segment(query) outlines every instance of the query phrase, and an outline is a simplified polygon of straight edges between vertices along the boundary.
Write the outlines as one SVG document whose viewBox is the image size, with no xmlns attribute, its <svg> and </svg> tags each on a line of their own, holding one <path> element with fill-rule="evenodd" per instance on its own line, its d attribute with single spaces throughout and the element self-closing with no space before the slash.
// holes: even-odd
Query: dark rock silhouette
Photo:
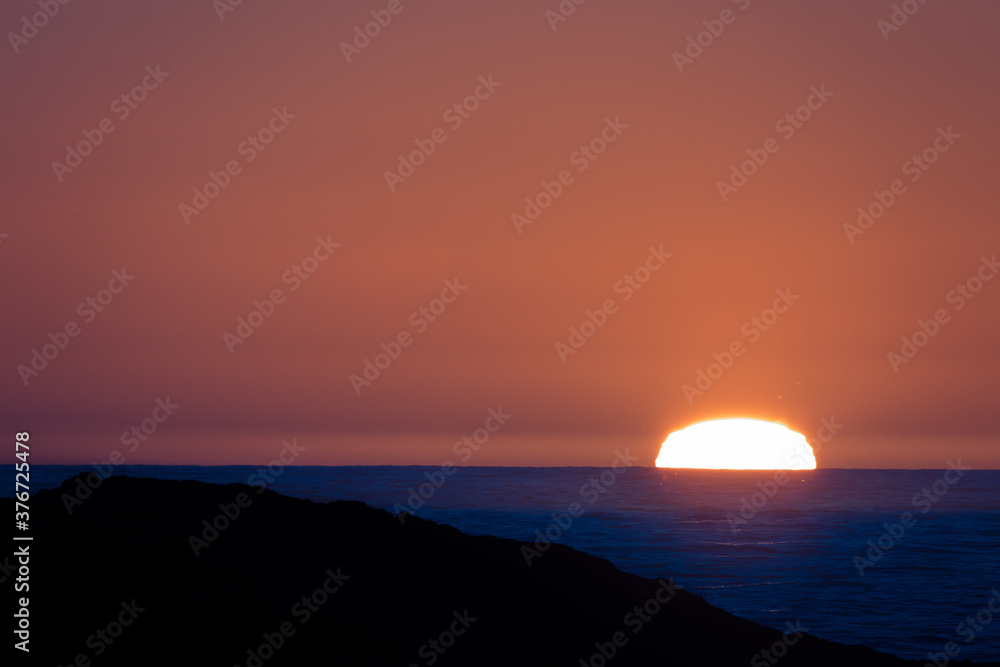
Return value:
<svg viewBox="0 0 1000 667">
<path fill-rule="evenodd" d="M 403 524 L 389 513 L 355 502 L 314 503 L 250 486 L 111 477 L 68 514 L 62 494 L 75 492 L 79 478 L 69 480 L 59 489 L 41 491 L 31 498 L 31 664 L 222 666 L 329 665 L 553 666 L 742 665 L 770 665 L 761 652 L 782 644 L 783 633 L 723 612 L 692 593 L 620 571 L 609 562 L 558 544 L 526 566 L 520 541 L 465 535 L 456 529 L 409 516 Z M 770 655 L 780 666 L 918 666 L 925 662 L 906 661 L 859 646 L 845 646 L 802 634 Z M 2 500 L 12 513 L 13 500 Z"/>
</svg>

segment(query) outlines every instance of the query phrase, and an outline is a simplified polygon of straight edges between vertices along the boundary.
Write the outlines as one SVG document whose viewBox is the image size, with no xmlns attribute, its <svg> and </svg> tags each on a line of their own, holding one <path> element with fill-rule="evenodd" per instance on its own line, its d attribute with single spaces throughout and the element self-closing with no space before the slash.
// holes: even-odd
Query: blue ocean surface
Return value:
<svg viewBox="0 0 1000 667">
<path fill-rule="evenodd" d="M 464 467 L 445 475 L 439 467 L 407 466 L 301 467 L 276 468 L 267 487 L 280 493 L 320 501 L 352 499 L 392 511 L 412 503 L 416 516 L 452 525 L 472 535 L 493 535 L 533 542 L 547 531 L 558 541 L 614 562 L 621 569 L 648 577 L 667 577 L 729 612 L 778 629 L 797 620 L 814 635 L 842 643 L 858 643 L 909 659 L 925 659 L 953 640 L 961 649 L 954 659 L 1000 660 L 1000 615 L 988 609 L 1000 609 L 1000 471 L 892 470 L 825 469 L 787 473 L 787 479 L 767 471 L 680 471 L 642 467 L 619 470 L 575 467 L 557 468 Z M 248 482 L 260 469 L 249 466 L 121 466 L 114 474 L 165 479 L 190 479 L 219 483 Z M 32 491 L 54 487 L 80 471 L 93 470 L 84 466 L 32 466 Z M 567 529 L 556 528 L 553 512 L 564 526 L 573 504 L 580 506 Z"/>
</svg>

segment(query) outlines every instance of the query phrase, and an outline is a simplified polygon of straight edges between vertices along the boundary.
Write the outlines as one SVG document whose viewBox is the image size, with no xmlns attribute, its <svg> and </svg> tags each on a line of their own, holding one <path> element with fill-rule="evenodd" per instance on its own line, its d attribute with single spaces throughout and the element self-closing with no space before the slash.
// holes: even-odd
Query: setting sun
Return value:
<svg viewBox="0 0 1000 667">
<path fill-rule="evenodd" d="M 804 436 L 780 424 L 752 419 L 723 419 L 699 423 L 670 434 L 664 442 L 655 463 L 657 467 L 676 468 L 717 469 L 809 470 L 816 468 L 816 460 L 811 447 Z"/>
</svg>

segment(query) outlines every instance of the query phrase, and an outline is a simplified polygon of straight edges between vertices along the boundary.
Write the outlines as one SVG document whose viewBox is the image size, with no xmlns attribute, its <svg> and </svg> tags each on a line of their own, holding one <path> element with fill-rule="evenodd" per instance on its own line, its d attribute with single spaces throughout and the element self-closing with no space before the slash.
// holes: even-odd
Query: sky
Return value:
<svg viewBox="0 0 1000 667">
<path fill-rule="evenodd" d="M 666 434 L 710 417 L 753 417 L 783 423 L 820 444 L 820 467 L 946 468 L 950 459 L 975 468 L 1000 468 L 1000 309 L 997 134 L 1000 6 L 985 0 L 954 3 L 731 1 L 424 2 L 102 1 L 71 3 L 44 17 L 37 2 L 13 0 L 0 6 L 2 99 L 0 272 L 3 326 L 2 425 L 7 433 L 30 430 L 34 463 L 259 464 L 276 458 L 290 438 L 300 444 L 299 465 L 416 464 L 607 466 L 626 448 L 650 466 Z"/>
</svg>

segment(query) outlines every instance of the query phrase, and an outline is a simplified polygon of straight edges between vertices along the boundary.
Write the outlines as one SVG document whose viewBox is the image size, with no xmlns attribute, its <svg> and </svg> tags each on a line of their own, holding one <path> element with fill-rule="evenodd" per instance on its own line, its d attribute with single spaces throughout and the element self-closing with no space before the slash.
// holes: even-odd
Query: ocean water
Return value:
<svg viewBox="0 0 1000 667">
<path fill-rule="evenodd" d="M 477 535 L 493 535 L 534 542 L 542 534 L 611 561 L 624 570 L 648 577 L 669 577 L 722 609 L 775 628 L 797 620 L 814 635 L 844 643 L 859 643 L 906 658 L 925 659 L 952 640 L 961 647 L 956 659 L 1000 660 L 1000 614 L 989 611 L 988 602 L 1000 609 L 1000 471 L 890 470 L 826 469 L 787 473 L 787 479 L 766 471 L 678 471 L 641 467 L 623 469 L 477 467 L 459 468 L 445 476 L 438 467 L 388 466 L 302 467 L 279 469 L 267 487 L 281 493 L 321 501 L 352 498 L 385 509 L 423 502 L 414 514 Z M 114 474 L 223 483 L 247 482 L 257 467 L 122 466 Z M 37 466 L 32 469 L 32 490 L 54 487 L 87 466 Z M 554 528 L 553 513 L 567 515 L 575 502 L 580 508 L 568 529 Z"/>
</svg>

